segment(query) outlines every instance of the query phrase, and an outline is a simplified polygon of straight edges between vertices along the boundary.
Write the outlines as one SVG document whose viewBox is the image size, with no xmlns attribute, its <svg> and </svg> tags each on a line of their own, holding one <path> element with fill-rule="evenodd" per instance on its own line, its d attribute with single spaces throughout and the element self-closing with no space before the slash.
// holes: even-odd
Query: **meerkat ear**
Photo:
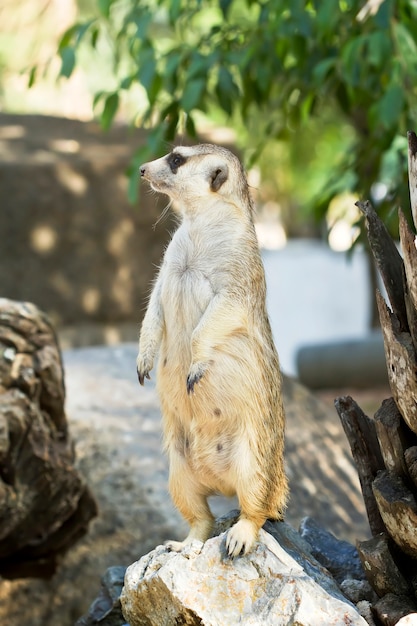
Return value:
<svg viewBox="0 0 417 626">
<path fill-rule="evenodd" d="M 217 192 L 223 184 L 228 178 L 228 168 L 226 164 L 223 164 L 213 169 L 210 175 L 210 186 L 212 191 Z"/>
</svg>

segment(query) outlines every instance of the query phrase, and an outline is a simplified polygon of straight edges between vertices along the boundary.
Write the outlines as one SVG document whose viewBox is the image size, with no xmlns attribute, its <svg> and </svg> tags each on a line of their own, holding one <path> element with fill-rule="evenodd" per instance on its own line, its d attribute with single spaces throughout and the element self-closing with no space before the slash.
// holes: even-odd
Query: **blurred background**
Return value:
<svg viewBox="0 0 417 626">
<path fill-rule="evenodd" d="M 417 6 L 414 1 L 364 0 L 279 1 L 225 0 L 3 0 L 0 7 L 0 296 L 33 302 L 52 316 L 64 347 L 136 340 L 152 277 L 174 225 L 169 216 L 161 217 L 167 202 L 138 185 L 138 164 L 169 151 L 174 142 L 211 141 L 236 150 L 246 165 L 257 210 L 256 226 L 267 273 L 269 311 L 283 370 L 314 388 L 386 384 L 384 355 L 373 295 L 379 281 L 369 257 L 356 200 L 370 198 L 395 238 L 398 228 L 397 207 L 410 214 L 407 180 L 407 130 L 416 129 L 417 49 Z"/>
</svg>

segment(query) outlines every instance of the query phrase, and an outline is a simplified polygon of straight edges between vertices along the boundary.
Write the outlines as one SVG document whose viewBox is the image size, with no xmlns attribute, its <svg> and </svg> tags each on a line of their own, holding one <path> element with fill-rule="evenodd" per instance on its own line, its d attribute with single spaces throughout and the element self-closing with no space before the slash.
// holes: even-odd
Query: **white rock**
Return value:
<svg viewBox="0 0 417 626">
<path fill-rule="evenodd" d="M 334 581 L 318 563 L 308 553 L 301 554 L 298 562 L 268 533 L 261 529 L 255 549 L 248 555 L 231 560 L 226 557 L 225 546 L 225 533 L 208 540 L 205 544 L 194 542 L 181 553 L 168 552 L 162 545 L 130 566 L 126 572 L 124 588 L 121 597 L 123 613 L 130 626 L 168 626 L 176 623 L 187 624 L 201 624 L 205 626 L 232 626 L 236 624 L 271 626 L 286 626 L 294 623 L 300 626 L 367 626 L 365 621 L 351 604 L 343 597 Z M 286 547 L 294 554 L 294 545 L 287 545 L 291 540 L 286 537 Z M 314 581 L 316 568 L 319 582 Z M 326 575 L 327 579 L 324 590 L 322 583 Z M 299 563 L 306 563 L 306 569 Z"/>
<path fill-rule="evenodd" d="M 402 618 L 398 621 L 396 626 L 417 626 L 417 613 L 412 613 Z"/>
</svg>

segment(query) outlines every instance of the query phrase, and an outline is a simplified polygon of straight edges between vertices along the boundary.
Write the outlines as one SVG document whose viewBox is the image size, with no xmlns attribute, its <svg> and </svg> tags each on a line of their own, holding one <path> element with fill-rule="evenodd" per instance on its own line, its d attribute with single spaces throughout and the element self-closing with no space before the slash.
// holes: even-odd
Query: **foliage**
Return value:
<svg viewBox="0 0 417 626">
<path fill-rule="evenodd" d="M 308 139 L 311 119 L 326 125 L 326 114 L 337 109 L 340 123 L 349 125 L 353 130 L 349 147 L 332 165 L 331 171 L 313 202 L 317 215 L 324 215 L 332 197 L 346 189 L 370 198 L 375 183 L 384 183 L 388 192 L 381 202 L 381 211 L 394 201 L 408 207 L 406 168 L 406 130 L 416 127 L 417 79 L 417 0 L 385 0 L 366 3 L 362 0 L 149 0 L 96 0 L 89 18 L 76 24 L 65 33 L 60 44 L 61 74 L 68 77 L 74 69 L 81 40 L 98 51 L 101 41 L 111 42 L 112 73 L 117 79 L 116 89 L 96 93 L 95 101 L 104 129 L 111 125 L 125 92 L 140 84 L 146 92 L 146 107 L 138 113 L 137 123 L 150 128 L 148 152 L 155 153 L 165 150 L 164 142 L 171 141 L 178 131 L 196 136 L 196 120 L 200 113 L 225 119 L 232 127 L 247 129 L 252 149 L 246 164 L 252 164 L 271 140 L 296 142 L 296 146 L 311 145 Z M 145 156 L 142 151 L 137 155 L 131 172 Z"/>
</svg>

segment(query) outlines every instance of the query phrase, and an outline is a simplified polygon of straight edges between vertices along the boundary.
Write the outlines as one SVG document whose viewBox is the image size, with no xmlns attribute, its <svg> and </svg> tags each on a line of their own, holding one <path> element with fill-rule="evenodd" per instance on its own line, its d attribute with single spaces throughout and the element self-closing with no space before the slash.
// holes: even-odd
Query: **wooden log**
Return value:
<svg viewBox="0 0 417 626">
<path fill-rule="evenodd" d="M 405 485 L 401 478 L 390 472 L 385 470 L 379 472 L 372 485 L 375 498 L 382 518 L 386 528 L 390 536 L 403 552 L 417 559 L 417 503 L 414 496 Z"/>
<path fill-rule="evenodd" d="M 399 227 L 401 247 L 403 252 L 405 274 L 406 280 L 404 285 L 406 308 L 409 329 L 413 340 L 415 350 L 417 350 L 417 251 L 415 241 L 415 236 L 412 232 L 406 219 L 403 212 L 399 209 Z"/>
<path fill-rule="evenodd" d="M 384 339 L 384 346 L 390 387 L 395 401 L 406 423 L 413 432 L 417 434 L 417 405 L 416 401 L 417 395 L 417 360 L 412 339 L 408 332 L 401 332 L 396 316 L 389 310 L 381 294 L 377 290 L 377 302 Z"/>
<path fill-rule="evenodd" d="M 417 446 L 412 446 L 405 450 L 404 457 L 407 468 L 408 474 L 415 487 L 417 488 Z"/>
<path fill-rule="evenodd" d="M 412 591 L 409 584 L 399 569 L 395 562 L 389 547 L 389 537 L 384 533 L 380 533 L 371 539 L 357 542 L 357 549 L 365 572 L 368 580 L 375 592 L 381 597 L 388 593 L 395 593 L 403 595 L 410 595 Z"/>
<path fill-rule="evenodd" d="M 413 219 L 415 227 L 417 228 L 417 137 L 414 131 L 410 131 L 407 133 L 408 139 L 408 161 L 409 181 L 410 197 Z"/>
<path fill-rule="evenodd" d="M 362 491 L 370 527 L 373 535 L 386 531 L 372 489 L 372 484 L 378 471 L 384 468 L 384 462 L 381 454 L 374 421 L 367 416 L 350 396 L 346 396 L 335 399 L 335 405 L 351 448 L 353 458 L 357 468 Z"/>
<path fill-rule="evenodd" d="M 404 456 L 404 452 L 408 445 L 406 429 L 401 416 L 393 397 L 384 401 L 376 413 L 374 419 L 382 456 L 384 460 L 385 468 L 390 471 L 393 471 L 400 476 L 405 477 L 408 475 L 408 471 Z"/>
<path fill-rule="evenodd" d="M 408 330 L 407 316 L 403 285 L 404 267 L 403 261 L 397 248 L 386 227 L 373 208 L 369 201 L 363 202 L 356 202 L 356 204 L 365 216 L 365 222 L 368 238 L 372 253 L 384 283 L 392 309 L 399 321 L 401 331 Z"/>
</svg>

